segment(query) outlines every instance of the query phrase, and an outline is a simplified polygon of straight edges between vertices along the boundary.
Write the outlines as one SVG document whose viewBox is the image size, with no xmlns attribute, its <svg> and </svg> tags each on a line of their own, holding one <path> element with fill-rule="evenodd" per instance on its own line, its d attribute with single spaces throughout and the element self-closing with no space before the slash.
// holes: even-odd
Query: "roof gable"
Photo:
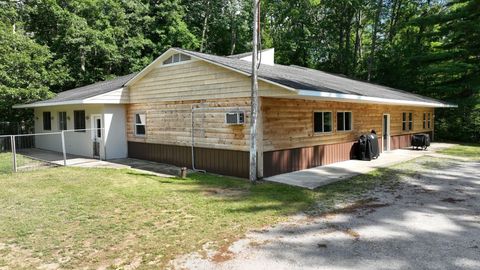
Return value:
<svg viewBox="0 0 480 270">
<path fill-rule="evenodd" d="M 108 93 L 116 91 L 121 90 L 128 81 L 136 75 L 136 73 L 132 73 L 127 75 L 118 77 L 110 80 L 103 81 L 69 90 L 58 93 L 54 98 L 22 105 L 15 105 L 14 108 L 27 108 L 47 106 L 55 105 L 70 104 L 93 103 L 109 103 L 105 100 L 97 102 L 95 100 L 96 97 L 100 97 L 100 99 Z"/>
</svg>

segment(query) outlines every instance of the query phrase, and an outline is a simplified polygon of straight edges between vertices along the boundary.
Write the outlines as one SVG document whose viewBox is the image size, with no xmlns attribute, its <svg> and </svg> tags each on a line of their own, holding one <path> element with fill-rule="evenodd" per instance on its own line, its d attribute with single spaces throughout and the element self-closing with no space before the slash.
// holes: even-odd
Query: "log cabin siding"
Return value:
<svg viewBox="0 0 480 270">
<path fill-rule="evenodd" d="M 235 98 L 242 97 L 250 97 L 251 91 L 251 78 L 243 74 L 202 61 L 188 61 L 188 62 L 172 65 L 163 66 L 159 64 L 155 67 L 146 75 L 138 81 L 134 83 L 129 87 L 131 104 L 170 101 Z M 283 96 L 294 95 L 294 92 L 275 85 L 260 81 L 259 84 L 259 93 L 263 96 Z"/>
<path fill-rule="evenodd" d="M 194 114 L 194 138 L 196 147 L 242 151 L 248 151 L 250 108 L 250 102 L 248 98 L 181 101 L 155 102 L 132 104 L 127 105 L 127 135 L 128 141 L 155 144 L 186 146 L 191 146 L 192 140 L 192 105 L 195 109 Z M 229 111 L 237 111 L 237 110 L 245 112 L 245 123 L 241 125 L 229 125 L 225 123 L 225 113 Z M 136 113 L 145 113 L 146 117 L 146 132 L 145 136 L 136 136 L 134 133 L 134 119 Z"/>
<path fill-rule="evenodd" d="M 419 133 L 431 132 L 433 129 L 433 108 L 356 103 L 327 101 L 292 99 L 278 99 L 262 97 L 263 132 L 263 143 L 264 151 L 270 151 L 310 147 L 320 145 L 327 145 L 352 142 L 356 141 L 361 134 L 368 133 L 373 129 L 377 132 L 379 138 L 382 138 L 382 118 L 384 113 L 390 114 L 391 120 L 391 136 L 405 135 Z M 333 116 L 333 131 L 329 133 L 314 133 L 313 128 L 313 113 L 316 111 L 331 111 Z M 351 111 L 353 120 L 352 131 L 336 131 L 336 112 Z M 402 131 L 402 112 L 413 112 L 413 129 L 409 131 Z M 432 116 L 431 129 L 423 129 L 423 112 L 431 113 Z"/>
</svg>

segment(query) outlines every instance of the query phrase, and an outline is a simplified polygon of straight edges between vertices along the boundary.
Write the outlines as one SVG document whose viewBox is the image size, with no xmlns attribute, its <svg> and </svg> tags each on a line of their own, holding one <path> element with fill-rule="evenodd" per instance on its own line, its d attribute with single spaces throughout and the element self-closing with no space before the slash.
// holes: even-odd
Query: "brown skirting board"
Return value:
<svg viewBox="0 0 480 270">
<path fill-rule="evenodd" d="M 195 148 L 195 167 L 212 173 L 247 178 L 249 173 L 249 152 L 228 150 L 204 148 Z M 136 142 L 128 141 L 128 157 L 175 165 L 178 166 L 191 168 L 192 164 L 191 147 L 187 146 L 182 146 L 158 144 Z"/>
<path fill-rule="evenodd" d="M 348 142 L 339 144 L 321 145 L 300 148 L 271 151 L 265 152 L 263 157 L 264 169 L 264 177 L 321 166 L 351 159 L 356 153 L 355 142 Z M 195 148 L 196 168 L 219 174 L 247 178 L 249 173 L 249 153 L 245 151 L 239 151 L 205 148 L 199 148 Z M 192 168 L 191 148 L 188 146 L 182 146 L 134 142 L 128 141 L 128 157 Z M 411 134 L 391 136 L 391 150 L 410 146 Z M 379 143 L 380 151 L 382 151 L 382 141 L 379 137 Z"/>
<path fill-rule="evenodd" d="M 264 152 L 264 176 L 266 177 L 279 174 L 320 166 L 351 159 L 354 154 L 355 150 L 354 146 L 355 142 L 346 142 L 348 143 L 343 143 L 327 145 L 321 145 L 309 147 Z"/>
<path fill-rule="evenodd" d="M 411 138 L 413 134 L 404 134 L 406 135 L 402 135 L 392 136 L 391 139 L 391 146 L 390 144 L 391 150 L 392 150 L 409 147 L 411 146 Z M 432 132 L 421 132 L 424 133 L 429 134 L 430 138 L 432 138 Z"/>
</svg>

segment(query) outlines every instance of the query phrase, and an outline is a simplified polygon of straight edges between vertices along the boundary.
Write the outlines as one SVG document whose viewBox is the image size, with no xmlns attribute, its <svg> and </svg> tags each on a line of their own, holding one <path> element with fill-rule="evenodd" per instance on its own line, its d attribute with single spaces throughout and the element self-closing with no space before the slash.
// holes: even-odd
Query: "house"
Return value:
<svg viewBox="0 0 480 270">
<path fill-rule="evenodd" d="M 76 129 L 66 147 L 68 153 L 86 156 L 98 156 L 103 159 L 110 159 L 128 157 L 202 169 L 211 172 L 248 178 L 249 164 L 249 134 L 251 79 L 251 53 L 224 57 L 190 51 L 172 47 L 140 72 L 63 92 L 49 100 L 15 106 L 15 108 L 33 108 L 35 116 L 35 132 L 50 132 L 65 129 Z M 259 86 L 260 104 L 258 138 L 259 177 L 268 176 L 351 159 L 352 146 L 361 134 L 376 130 L 383 151 L 409 146 L 411 135 L 417 133 L 434 133 L 434 108 L 454 106 L 444 102 L 400 90 L 348 78 L 298 66 L 287 66 L 274 64 L 274 49 L 262 50 L 262 63 L 259 69 Z M 46 137 L 37 139 L 35 147 L 59 151 L 58 146 Z M 96 151 L 91 142 L 100 142 L 101 146 Z M 103 132 L 97 132 L 89 128 L 104 128 Z"/>
</svg>

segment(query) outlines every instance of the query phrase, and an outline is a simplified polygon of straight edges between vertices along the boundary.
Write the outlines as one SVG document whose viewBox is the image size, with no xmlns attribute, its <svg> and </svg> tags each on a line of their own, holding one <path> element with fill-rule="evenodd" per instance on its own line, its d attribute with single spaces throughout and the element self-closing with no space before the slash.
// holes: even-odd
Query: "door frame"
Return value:
<svg viewBox="0 0 480 270">
<path fill-rule="evenodd" d="M 390 151 L 391 149 L 391 117 L 389 113 L 384 113 L 382 116 L 382 151 Z M 385 116 L 387 116 L 387 127 L 385 127 Z M 385 141 L 385 136 L 384 132 L 385 130 L 387 134 L 387 138 L 386 142 Z M 386 143 L 386 150 L 385 147 L 385 143 Z"/>
<path fill-rule="evenodd" d="M 100 130 L 101 134 L 100 132 L 101 137 L 99 138 L 97 135 L 96 124 L 96 120 L 100 118 L 101 128 L 104 128 L 104 123 L 102 114 L 92 114 L 91 116 L 90 114 L 91 124 L 91 139 L 92 143 L 94 142 L 98 142 L 99 144 L 99 153 L 98 158 L 102 160 L 102 149 L 104 145 L 104 135 L 105 135 L 102 129 Z M 92 156 L 96 157 L 94 152 L 92 152 Z"/>
</svg>

